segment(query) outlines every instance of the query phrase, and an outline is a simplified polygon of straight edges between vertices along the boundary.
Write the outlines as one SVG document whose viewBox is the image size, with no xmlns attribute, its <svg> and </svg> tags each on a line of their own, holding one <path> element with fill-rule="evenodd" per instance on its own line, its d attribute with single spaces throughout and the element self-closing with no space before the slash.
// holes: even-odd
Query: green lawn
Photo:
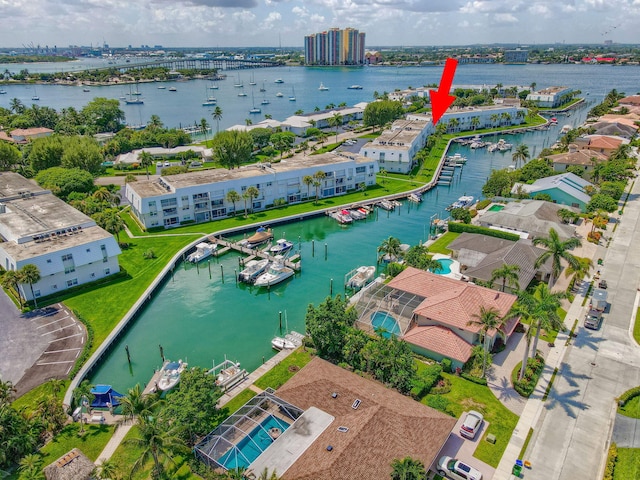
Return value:
<svg viewBox="0 0 640 480">
<path fill-rule="evenodd" d="M 298 370 L 306 365 L 311 359 L 311 353 L 307 348 L 306 350 L 301 347 L 287 357 L 277 365 L 254 382 L 256 386 L 262 389 L 270 388 L 277 389 L 289 380 Z"/>
<path fill-rule="evenodd" d="M 450 380 L 452 385 L 451 392 L 441 395 L 449 401 L 448 412 L 459 418 L 463 412 L 473 409 L 483 413 L 485 420 L 489 423 L 489 427 L 483 432 L 483 436 L 474 454 L 478 459 L 496 468 L 511 437 L 512 432 L 518 422 L 518 417 L 501 404 L 488 387 L 471 382 L 455 375 L 443 373 L 442 376 Z M 496 437 L 496 443 L 492 444 L 485 441 L 487 433 L 493 433 Z M 428 395 L 420 401 L 426 404 L 428 398 L 432 395 Z"/>
<path fill-rule="evenodd" d="M 624 407 L 618 407 L 618 413 L 633 418 L 640 419 L 640 396 L 636 396 L 627 402 Z"/>
<path fill-rule="evenodd" d="M 428 248 L 429 252 L 434 253 L 438 253 L 447 255 L 451 254 L 451 250 L 448 249 L 447 246 L 460 235 L 460 233 L 452 232 L 446 232 L 441 236 L 432 244 Z"/>
<path fill-rule="evenodd" d="M 221 408 L 227 411 L 227 415 L 231 415 L 240 408 L 248 401 L 255 396 L 256 396 L 256 392 L 252 390 L 247 388 L 242 391 Z"/>
<path fill-rule="evenodd" d="M 556 339 L 558 334 L 558 330 L 553 330 L 547 331 L 543 329 L 540 335 L 540 340 L 549 343 L 554 343 Z M 557 312 L 559 317 L 563 322 L 567 313 L 564 309 L 558 308 Z M 529 325 L 530 323 L 529 319 L 522 318 L 520 322 Z"/>
<path fill-rule="evenodd" d="M 633 335 L 636 342 L 640 345 L 640 307 L 639 307 L 636 314 L 636 319 L 634 325 Z"/>
<path fill-rule="evenodd" d="M 618 457 L 615 466 L 613 480 L 623 480 L 640 479 L 640 449 L 622 448 L 618 448 Z"/>
<path fill-rule="evenodd" d="M 79 436 L 80 425 L 77 423 L 73 423 L 64 427 L 62 431 L 50 442 L 40 450 L 43 455 L 44 465 L 48 465 L 74 448 L 79 448 L 90 460 L 95 461 L 106 445 L 111 437 L 115 429 L 112 425 L 84 425 L 85 433 Z"/>
<path fill-rule="evenodd" d="M 50 385 L 47 383 L 38 386 L 31 390 L 12 402 L 12 406 L 17 410 L 21 410 L 24 409 L 27 414 L 33 412 L 40 402 L 52 393 Z M 57 395 L 59 401 L 63 402 L 64 394 L 69 385 L 69 380 L 64 380 Z"/>
</svg>

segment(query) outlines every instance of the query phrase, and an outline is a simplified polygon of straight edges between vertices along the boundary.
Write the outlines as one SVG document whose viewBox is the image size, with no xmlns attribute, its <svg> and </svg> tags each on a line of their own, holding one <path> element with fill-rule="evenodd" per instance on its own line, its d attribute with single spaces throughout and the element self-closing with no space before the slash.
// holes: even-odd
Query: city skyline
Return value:
<svg viewBox="0 0 640 480">
<path fill-rule="evenodd" d="M 32 45 L 66 47 L 70 45 L 100 45 L 104 42 L 117 47 L 125 46 L 156 45 L 192 47 L 201 46 L 282 46 L 303 47 L 305 35 L 330 29 L 351 27 L 367 33 L 367 45 L 461 45 L 495 43 L 531 44 L 568 43 L 584 43 L 601 44 L 607 39 L 617 43 L 638 43 L 635 27 L 640 19 L 640 0 L 568 0 L 561 4 L 550 0 L 399 0 L 392 3 L 387 0 L 221 0 L 142 0 L 135 2 L 120 0 L 62 0 L 56 3 L 46 0 L 7 0 L 0 3 L 0 47 L 18 47 Z"/>
</svg>

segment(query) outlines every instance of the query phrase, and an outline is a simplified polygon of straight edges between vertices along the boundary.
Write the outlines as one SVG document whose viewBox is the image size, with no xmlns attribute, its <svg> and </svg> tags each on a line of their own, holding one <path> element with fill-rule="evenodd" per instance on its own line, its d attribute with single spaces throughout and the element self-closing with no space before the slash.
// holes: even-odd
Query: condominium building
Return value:
<svg viewBox="0 0 640 480">
<path fill-rule="evenodd" d="M 119 272 L 118 256 L 121 251 L 113 235 L 96 225 L 95 221 L 31 181 L 14 172 L 1 172 L 0 177 L 0 264 L 4 269 L 17 271 L 28 264 L 37 265 L 42 279 L 33 285 L 33 294 L 28 286 L 20 285 L 21 295 L 28 300 L 57 293 L 74 286 L 93 281 Z"/>
<path fill-rule="evenodd" d="M 126 184 L 124 194 L 131 204 L 133 213 L 146 228 L 177 226 L 186 222 L 203 222 L 228 216 L 237 211 L 243 212 L 245 206 L 244 199 L 234 203 L 228 199 L 229 191 L 235 191 L 242 196 L 251 185 L 258 190 L 258 196 L 248 200 L 247 208 L 254 211 L 263 210 L 276 204 L 301 202 L 316 195 L 316 186 L 304 182 L 305 177 L 324 171 L 324 177 L 320 182 L 317 192 L 320 198 L 336 196 L 358 188 L 363 184 L 370 186 L 376 184 L 377 160 L 355 155 L 326 153 L 321 155 L 300 156 L 272 164 L 266 163 L 249 165 L 234 169 L 215 169 L 160 177 L 156 180 L 140 181 Z"/>
<path fill-rule="evenodd" d="M 309 65 L 363 65 L 365 62 L 365 33 L 352 28 L 347 28 L 343 30 L 336 28 L 332 28 L 327 31 L 313 34 L 306 36 L 304 40 L 305 58 L 305 63 Z"/>
<path fill-rule="evenodd" d="M 510 64 L 522 64 L 527 63 L 528 59 L 528 51 L 518 48 L 511 50 L 505 50 L 504 55 L 504 62 Z"/>
<path fill-rule="evenodd" d="M 539 91 L 533 92 L 527 95 L 526 100 L 536 103 L 537 106 L 545 108 L 554 108 L 562 105 L 566 102 L 573 91 L 573 89 L 569 87 L 559 86 L 553 86 Z"/>
</svg>

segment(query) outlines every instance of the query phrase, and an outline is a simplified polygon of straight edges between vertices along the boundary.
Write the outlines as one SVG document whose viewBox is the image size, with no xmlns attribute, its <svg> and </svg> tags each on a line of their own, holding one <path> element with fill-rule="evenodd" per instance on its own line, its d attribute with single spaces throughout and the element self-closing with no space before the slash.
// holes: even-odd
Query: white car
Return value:
<svg viewBox="0 0 640 480">
<path fill-rule="evenodd" d="M 156 164 L 157 167 L 161 167 L 163 166 L 163 162 L 162 161 L 158 161 Z"/>
<path fill-rule="evenodd" d="M 170 167 L 171 165 L 172 164 L 168 161 L 165 161 L 164 163 L 164 167 Z"/>
<path fill-rule="evenodd" d="M 476 411 L 472 410 L 468 412 L 464 421 L 460 428 L 459 434 L 466 438 L 471 439 L 475 438 L 476 434 L 480 429 L 483 423 L 483 415 Z"/>
<path fill-rule="evenodd" d="M 438 463 L 438 474 L 446 478 L 457 480 L 481 480 L 482 476 L 481 472 L 474 468 L 466 464 L 461 461 L 448 456 L 442 456 Z"/>
</svg>

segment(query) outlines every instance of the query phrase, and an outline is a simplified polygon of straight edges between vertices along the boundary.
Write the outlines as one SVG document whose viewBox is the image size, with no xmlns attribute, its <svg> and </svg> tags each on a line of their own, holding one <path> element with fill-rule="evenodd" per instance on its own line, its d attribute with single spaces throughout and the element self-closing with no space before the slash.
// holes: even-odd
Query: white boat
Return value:
<svg viewBox="0 0 640 480">
<path fill-rule="evenodd" d="M 292 87 L 292 94 L 293 95 L 289 96 L 289 101 L 296 101 L 296 99 L 294 87 Z"/>
<path fill-rule="evenodd" d="M 166 87 L 161 85 L 162 86 L 158 86 L 157 89 L 166 89 Z"/>
<path fill-rule="evenodd" d="M 474 200 L 474 196 L 461 196 L 458 200 L 446 208 L 447 211 L 452 210 L 456 208 L 465 208 L 470 206 L 473 205 Z"/>
<path fill-rule="evenodd" d="M 284 96 L 281 92 L 277 92 L 279 93 L 276 93 L 276 97 L 282 97 Z"/>
<path fill-rule="evenodd" d="M 7 91 L 4 89 L 0 89 L 0 94 L 7 94 Z"/>
<path fill-rule="evenodd" d="M 279 78 L 280 79 L 276 79 L 274 82 L 274 83 L 279 84 L 285 83 L 284 82 L 284 80 L 283 80 Z"/>
<path fill-rule="evenodd" d="M 209 86 L 209 89 L 215 90 L 219 89 L 219 86 L 215 84 L 211 84 L 213 85 Z"/>
<path fill-rule="evenodd" d="M 245 268 L 239 273 L 238 279 L 243 282 L 248 283 L 253 283 L 257 277 L 261 275 L 265 271 L 269 264 L 269 259 L 263 259 L 259 260 L 251 260 L 245 264 Z"/>
<path fill-rule="evenodd" d="M 498 143 L 497 141 L 497 146 L 498 150 L 503 151 L 511 150 L 513 146 L 511 143 L 507 143 L 504 139 L 499 139 Z"/>
<path fill-rule="evenodd" d="M 251 78 L 249 84 L 253 86 L 254 85 L 256 85 L 256 82 L 255 82 L 253 74 L 252 73 Z"/>
<path fill-rule="evenodd" d="M 348 89 L 359 90 L 360 90 L 364 88 L 360 85 L 355 84 L 348 87 L 347 87 Z"/>
<path fill-rule="evenodd" d="M 173 388 L 179 383 L 181 374 L 186 368 L 188 364 L 180 360 L 177 362 L 165 362 L 161 370 L 161 375 L 159 380 L 157 383 L 157 389 L 161 391 L 167 391 Z"/>
<path fill-rule="evenodd" d="M 256 231 L 256 233 L 248 238 L 238 243 L 249 248 L 254 248 L 269 241 L 273 240 L 273 234 L 271 230 L 264 227 L 259 227 Z"/>
<path fill-rule="evenodd" d="M 354 220 L 362 220 L 366 218 L 366 214 L 356 209 L 351 209 L 347 211 L 349 212 L 349 214 L 353 219 Z"/>
<path fill-rule="evenodd" d="M 283 238 L 277 240 L 275 245 L 269 248 L 269 252 L 275 255 L 287 253 L 293 247 L 293 243 Z"/>
<path fill-rule="evenodd" d="M 270 102 L 268 99 L 264 98 L 261 102 L 262 105 L 266 105 L 271 103 Z"/>
<path fill-rule="evenodd" d="M 347 286 L 355 289 L 359 289 L 363 287 L 369 283 L 373 278 L 375 274 L 376 268 L 375 266 L 361 266 L 356 269 L 354 274 L 349 279 L 347 282 Z"/>
<path fill-rule="evenodd" d="M 459 153 L 457 153 L 451 156 L 448 156 L 446 160 L 449 162 L 457 164 L 462 164 L 466 163 L 467 159 Z"/>
<path fill-rule="evenodd" d="M 32 100 L 35 101 L 39 101 L 40 99 L 40 98 L 37 94 L 36 88 L 34 86 L 34 93 L 32 97 Z"/>
<path fill-rule="evenodd" d="M 294 275 L 295 271 L 291 268 L 286 266 L 282 260 L 280 260 L 271 264 L 268 270 L 257 278 L 254 284 L 259 287 L 272 286 L 278 284 Z"/>
<path fill-rule="evenodd" d="M 321 82 L 319 87 L 318 90 L 321 91 L 328 91 L 329 89 L 328 87 L 324 86 L 325 85 Z"/>
<path fill-rule="evenodd" d="M 394 204 L 387 200 L 382 200 L 378 202 L 377 205 L 378 206 L 383 209 L 389 211 L 394 210 L 395 206 Z"/>
<path fill-rule="evenodd" d="M 197 263 L 206 258 L 212 255 L 217 248 L 219 244 L 213 244 L 205 242 L 202 242 L 196 245 L 196 251 L 192 253 L 187 257 L 187 261 L 191 263 Z"/>
<path fill-rule="evenodd" d="M 422 197 L 420 193 L 415 192 L 408 195 L 407 199 L 415 203 L 421 203 L 422 199 Z"/>
<path fill-rule="evenodd" d="M 352 223 L 353 219 L 347 210 L 343 210 L 341 211 L 335 211 L 330 213 L 329 216 L 334 219 L 340 224 L 343 225 L 347 225 Z"/>
<path fill-rule="evenodd" d="M 177 88 L 175 87 L 171 87 L 167 90 L 171 92 L 176 92 L 177 90 Z"/>
<path fill-rule="evenodd" d="M 260 108 L 255 106 L 253 91 L 252 94 L 252 107 L 249 111 L 250 114 L 257 114 L 261 113 L 261 109 Z"/>
<path fill-rule="evenodd" d="M 284 350 L 291 350 L 296 348 L 296 346 L 291 340 L 281 337 L 274 337 L 271 342 L 272 348 L 279 351 Z"/>
<path fill-rule="evenodd" d="M 229 365 L 224 368 L 217 374 L 215 384 L 224 389 L 232 386 L 245 376 L 247 372 L 244 369 L 240 368 L 240 363 L 237 362 L 235 363 L 228 361 Z"/>
<path fill-rule="evenodd" d="M 567 134 L 572 128 L 572 126 L 567 124 L 568 125 L 564 125 L 561 129 L 560 134 Z"/>
<path fill-rule="evenodd" d="M 90 92 L 90 89 L 86 87 L 84 87 L 83 90 L 83 92 L 88 93 L 86 92 Z"/>
</svg>

